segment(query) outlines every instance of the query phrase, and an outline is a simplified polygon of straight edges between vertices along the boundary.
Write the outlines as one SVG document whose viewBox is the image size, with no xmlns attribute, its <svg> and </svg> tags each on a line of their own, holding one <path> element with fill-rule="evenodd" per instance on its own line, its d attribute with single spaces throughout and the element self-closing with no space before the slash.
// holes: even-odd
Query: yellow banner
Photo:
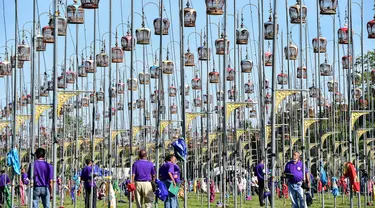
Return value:
<svg viewBox="0 0 375 208">
<path fill-rule="evenodd" d="M 310 150 L 318 145 L 318 143 L 311 143 L 310 142 L 309 147 Z"/>
<path fill-rule="evenodd" d="M 276 107 L 275 111 L 281 103 L 286 97 L 296 93 L 299 91 L 293 90 L 277 90 L 276 93 L 276 102 L 275 109 Z M 276 110 L 275 112 L 277 112 Z"/>
<path fill-rule="evenodd" d="M 116 138 L 115 137 L 120 133 L 125 131 L 123 130 L 112 130 L 111 133 L 111 138 L 112 140 Z"/>
<path fill-rule="evenodd" d="M 298 137 L 291 137 L 291 142 L 292 150 L 296 141 L 297 142 L 299 139 Z"/>
<path fill-rule="evenodd" d="M 47 110 L 53 107 L 51 105 L 43 104 L 39 104 L 41 105 L 36 105 L 35 110 L 35 120 L 38 121 L 39 117 Z"/>
<path fill-rule="evenodd" d="M 16 118 L 16 131 L 18 131 L 19 127 L 26 121 L 30 119 L 32 117 L 29 115 L 17 115 Z"/>
<path fill-rule="evenodd" d="M 245 133 L 247 132 L 244 130 L 236 130 L 236 139 L 238 140 L 240 136 L 241 136 Z"/>
<path fill-rule="evenodd" d="M 132 131 L 132 138 L 134 139 L 138 133 L 140 130 L 141 132 L 141 127 L 139 126 L 133 126 Z"/>
<path fill-rule="evenodd" d="M 321 136 L 321 141 L 324 145 L 325 140 L 334 133 L 332 132 L 327 132 Z"/>
<path fill-rule="evenodd" d="M 238 108 L 242 106 L 246 106 L 246 103 L 226 103 L 226 117 L 228 118 L 233 111 Z"/>
<path fill-rule="evenodd" d="M 70 99 L 75 96 L 79 95 L 81 93 L 79 92 L 61 92 L 59 93 L 58 94 L 58 98 L 57 115 L 59 116 L 61 115 L 61 111 L 64 104 Z"/>
<path fill-rule="evenodd" d="M 185 113 L 186 120 L 185 123 L 186 129 L 188 129 L 188 127 L 193 120 L 197 117 L 201 115 L 201 113 Z"/>
<path fill-rule="evenodd" d="M 94 141 L 94 148 L 100 143 L 104 141 L 104 138 L 95 138 Z"/>
<path fill-rule="evenodd" d="M 9 126 L 10 122 L 11 121 L 0 121 L 0 131 L 3 131 L 3 129 Z"/>
<path fill-rule="evenodd" d="M 365 133 L 373 129 L 358 129 L 356 132 L 357 139 L 361 139 L 359 138 Z"/>
<path fill-rule="evenodd" d="M 352 112 L 351 115 L 351 127 L 354 128 L 354 125 L 355 123 L 359 118 L 360 117 L 364 115 L 366 115 L 370 113 L 368 112 Z"/>
<path fill-rule="evenodd" d="M 319 119 L 315 118 L 305 118 L 304 121 L 304 135 L 306 135 L 307 129 L 313 124 L 319 121 Z"/>
</svg>

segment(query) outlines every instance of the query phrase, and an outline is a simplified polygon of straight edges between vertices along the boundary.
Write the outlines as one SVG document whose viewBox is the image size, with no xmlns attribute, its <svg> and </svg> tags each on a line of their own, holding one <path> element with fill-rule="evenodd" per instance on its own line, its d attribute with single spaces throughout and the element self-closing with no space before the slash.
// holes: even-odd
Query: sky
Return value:
<svg viewBox="0 0 375 208">
<path fill-rule="evenodd" d="M 172 41 L 179 41 L 178 0 L 164 0 L 165 10 L 163 15 L 168 17 L 171 22 L 171 28 L 168 36 L 163 36 L 163 48 L 169 48 L 169 58 L 175 62 L 175 74 L 164 80 L 164 89 L 171 85 L 180 86 L 179 73 L 179 44 Z M 228 0 L 228 38 L 231 42 L 230 48 L 233 48 L 234 38 L 234 20 L 232 15 L 236 10 L 238 14 L 244 13 L 244 25 L 249 29 L 252 39 L 258 40 L 257 12 L 255 7 L 243 6 L 247 4 L 258 4 L 258 0 L 237 0 L 235 10 L 233 0 Z M 191 7 L 197 10 L 197 23 L 195 28 L 185 28 L 185 52 L 188 45 L 190 50 L 196 54 L 196 48 L 201 45 L 199 38 L 194 32 L 201 33 L 205 28 L 205 5 L 203 1 L 191 0 Z M 1 0 L 0 31 L 0 46 L 5 45 L 6 40 L 14 38 L 14 1 Z M 360 7 L 353 2 L 353 29 L 358 35 L 363 29 L 364 39 L 364 51 L 373 50 L 374 40 L 367 39 L 366 23 L 373 18 L 374 13 L 373 8 L 374 3 L 369 0 L 363 0 L 364 8 L 364 27 L 361 29 L 360 18 Z M 130 22 L 130 0 L 112 0 L 112 32 L 116 31 L 116 26 L 119 25 L 118 30 L 119 38 L 126 33 L 127 26 L 118 24 Z M 146 27 L 150 28 L 153 34 L 153 21 L 158 15 L 158 1 L 135 0 L 134 11 L 138 13 L 134 14 L 134 23 L 135 29 L 141 26 L 142 5 L 146 5 L 144 11 L 146 18 Z M 277 73 L 281 73 L 282 60 L 286 71 L 286 61 L 280 57 L 281 45 L 281 39 L 285 46 L 287 41 L 286 20 L 286 8 L 296 3 L 291 0 L 278 0 L 277 10 L 279 15 L 280 37 L 278 52 Z M 152 44 L 146 47 L 136 46 L 135 56 L 136 64 L 135 75 L 142 71 L 142 61 L 145 60 L 147 70 L 153 63 L 153 55 L 159 46 L 159 36 L 152 34 Z M 337 35 L 337 29 L 345 23 L 345 15 L 346 1 L 339 1 L 339 8 L 336 17 L 336 29 L 334 33 L 332 19 L 328 16 L 320 16 L 322 35 L 330 40 Z M 80 52 L 93 41 L 93 10 L 85 10 L 85 25 L 79 25 L 79 36 L 78 43 Z M 24 30 L 32 31 L 32 24 L 27 22 L 32 21 L 32 0 L 28 1 L 18 1 L 18 19 L 20 29 L 24 25 Z M 316 1 L 303 1 L 308 8 L 307 35 L 307 40 L 310 47 L 312 38 L 317 37 L 317 22 Z M 109 31 L 109 0 L 101 0 L 98 12 L 98 22 L 97 39 L 102 39 L 103 34 Z M 189 85 L 196 72 L 205 81 L 207 72 L 212 71 L 213 64 L 211 61 L 208 71 L 204 62 L 201 66 L 197 61 L 197 68 L 185 67 L 186 81 Z M 41 71 L 47 71 L 52 69 L 53 63 L 52 53 L 53 49 L 52 45 L 47 45 L 47 51 L 41 54 Z M 67 59 L 74 54 L 76 26 L 69 25 L 67 40 Z M 124 77 L 129 78 L 130 53 L 125 51 L 125 64 L 113 65 L 113 71 L 117 68 L 121 71 L 126 68 Z M 23 88 L 30 89 L 30 64 L 26 63 L 22 73 Z M 308 64 L 308 88 L 313 82 L 314 54 L 310 53 L 307 58 Z M 257 73 L 255 69 L 250 75 L 238 75 L 237 82 L 243 84 L 249 80 L 257 85 Z M 108 88 L 108 69 L 98 68 L 97 81 L 97 87 L 106 80 L 106 88 Z M 52 7 L 50 0 L 38 0 L 38 14 L 48 12 Z M 209 29 L 209 47 L 213 49 L 214 40 L 218 38 L 217 27 L 211 23 Z M 64 64 L 64 37 L 59 37 L 58 44 L 59 57 L 58 63 Z M 289 25 L 292 35 L 292 39 L 295 44 L 299 45 L 299 26 Z M 250 41 L 248 48 L 249 52 L 249 58 L 256 62 L 255 54 L 257 45 L 254 41 Z M 355 56 L 360 55 L 361 48 L 359 36 L 354 35 L 354 46 Z M 263 1 L 264 21 L 268 21 L 270 1 Z M 222 57 L 215 56 L 215 70 L 223 71 Z M 333 59 L 332 41 L 330 41 L 327 53 L 329 62 L 332 63 Z M 210 21 L 219 25 L 223 20 L 223 16 L 210 16 Z M 44 14 L 40 16 L 41 27 L 48 25 L 48 16 Z M 83 88 L 92 90 L 92 76 L 83 84 Z M 240 45 L 241 55 L 237 58 L 237 62 L 245 57 L 245 47 Z M 265 67 L 265 72 L 267 79 L 271 80 L 271 67 Z M 180 98 L 169 98 L 168 104 L 179 104 Z M 216 93 L 219 86 L 209 85 L 210 94 Z M 229 55 L 232 68 L 234 63 L 233 49 Z M 203 94 L 190 92 L 190 99 Z M 6 96 L 1 90 L 0 98 L 3 103 Z M 240 100 L 247 98 L 240 89 Z M 339 80 L 338 71 L 343 69 L 336 68 L 336 80 Z M 97 54 L 101 49 L 99 40 L 97 43 Z M 0 81 L 0 86 L 5 86 L 5 78 Z M 108 33 L 104 35 L 108 49 Z M 134 101 L 139 98 L 139 93 L 135 92 Z M 163 61 L 166 57 L 166 50 L 163 50 Z M 153 80 L 152 86 L 146 86 L 153 90 L 155 85 Z M 142 117 L 139 110 L 135 116 Z M 85 50 L 84 55 L 89 54 L 90 50 Z M 257 99 L 256 95 L 251 95 L 251 99 Z M 72 4 L 73 0 L 68 0 L 67 4 Z M 14 45 L 13 41 L 8 43 L 8 46 Z M 265 51 L 269 42 L 265 41 Z M 0 49 L 0 53 L 4 53 L 4 47 Z M 324 61 L 324 53 L 319 60 Z M 149 92 L 146 92 L 145 98 L 150 96 Z M 325 83 L 331 78 L 324 78 Z M 112 47 L 115 42 L 113 34 Z M 135 119 L 136 123 L 140 123 L 139 119 Z M 341 56 L 344 50 L 340 49 Z M 112 78 L 116 77 L 114 71 Z M 74 89 L 70 85 L 68 89 Z M 29 41 L 31 36 L 27 35 Z M 214 120 L 213 125 L 218 122 Z M 344 91 L 341 84 L 341 91 Z M 227 89 L 231 86 L 227 84 Z M 193 110 L 191 105 L 189 110 Z"/>
</svg>

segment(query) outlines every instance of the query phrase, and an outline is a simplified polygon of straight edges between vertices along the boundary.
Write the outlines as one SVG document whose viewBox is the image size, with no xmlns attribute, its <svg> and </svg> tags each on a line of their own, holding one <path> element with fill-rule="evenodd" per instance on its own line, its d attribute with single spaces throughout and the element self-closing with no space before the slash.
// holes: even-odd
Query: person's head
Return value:
<svg viewBox="0 0 375 208">
<path fill-rule="evenodd" d="M 26 172 L 25 168 L 22 168 L 21 171 L 21 173 L 25 173 Z"/>
<path fill-rule="evenodd" d="M 46 153 L 45 149 L 41 148 L 38 148 L 35 153 L 37 159 L 44 159 L 45 157 L 45 153 Z"/>
<path fill-rule="evenodd" d="M 259 163 L 264 163 L 264 157 L 260 157 L 259 159 Z"/>
<path fill-rule="evenodd" d="M 300 157 L 300 152 L 296 151 L 294 151 L 293 154 L 293 161 L 298 161 Z"/>
<path fill-rule="evenodd" d="M 3 173 L 4 175 L 5 171 L 3 168 L 0 172 L 2 175 Z"/>
<path fill-rule="evenodd" d="M 169 162 L 176 163 L 176 159 L 175 155 L 171 154 L 169 155 L 167 155 L 165 159 L 166 162 Z"/>
<path fill-rule="evenodd" d="M 140 150 L 138 155 L 139 157 L 139 159 L 147 159 L 147 152 L 144 150 Z"/>
<path fill-rule="evenodd" d="M 90 159 L 86 159 L 85 163 L 86 161 L 86 165 L 92 165 L 92 160 Z"/>
</svg>

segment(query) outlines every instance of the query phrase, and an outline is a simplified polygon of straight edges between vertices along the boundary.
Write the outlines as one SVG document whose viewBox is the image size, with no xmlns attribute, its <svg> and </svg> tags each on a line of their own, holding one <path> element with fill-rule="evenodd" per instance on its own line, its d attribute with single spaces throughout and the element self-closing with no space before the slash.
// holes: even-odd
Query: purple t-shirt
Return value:
<svg viewBox="0 0 375 208">
<path fill-rule="evenodd" d="M 168 173 L 171 173 L 173 176 L 175 172 L 174 169 L 174 164 L 171 162 L 167 162 L 165 163 L 160 167 L 159 172 L 159 179 L 162 180 L 170 180 L 170 177 Z"/>
<path fill-rule="evenodd" d="M 81 180 L 85 181 L 84 182 L 84 186 L 87 188 L 91 187 L 96 186 L 95 180 L 95 178 L 93 182 L 91 179 L 92 179 L 92 166 L 87 166 L 82 170 L 81 175 Z"/>
<path fill-rule="evenodd" d="M 134 178 L 135 181 L 151 181 L 153 176 L 156 174 L 155 171 L 153 163 L 147 160 L 139 159 L 133 163 L 132 169 L 132 173 L 135 177 Z"/>
<path fill-rule="evenodd" d="M 44 160 L 36 160 L 34 163 L 34 177 L 33 175 L 34 182 L 34 186 L 37 187 L 48 187 L 51 180 L 53 180 L 53 169 L 52 165 L 51 165 Z"/>
<path fill-rule="evenodd" d="M 3 173 L 5 174 L 1 174 L 0 177 L 0 187 L 4 187 L 6 185 L 10 183 L 10 180 L 7 174 Z"/>
<path fill-rule="evenodd" d="M 26 173 L 22 173 L 21 177 L 22 175 L 22 182 L 24 185 L 28 185 L 29 181 L 28 175 Z"/>
<path fill-rule="evenodd" d="M 181 172 L 179 166 L 176 164 L 174 164 L 174 174 L 175 182 L 178 183 L 180 182 L 180 178 Z"/>
<path fill-rule="evenodd" d="M 287 163 L 285 167 L 285 173 L 290 174 L 291 174 L 295 177 L 291 178 L 288 178 L 288 181 L 292 183 L 297 183 L 303 181 L 304 177 L 303 170 L 303 166 L 304 166 L 301 160 L 300 160 L 296 163 L 295 164 L 293 160 Z M 305 172 L 306 173 L 308 173 L 308 169 L 306 167 Z"/>
<path fill-rule="evenodd" d="M 258 181 L 264 181 L 264 163 L 260 163 L 256 166 L 255 170 L 255 174 L 257 177 Z"/>
</svg>

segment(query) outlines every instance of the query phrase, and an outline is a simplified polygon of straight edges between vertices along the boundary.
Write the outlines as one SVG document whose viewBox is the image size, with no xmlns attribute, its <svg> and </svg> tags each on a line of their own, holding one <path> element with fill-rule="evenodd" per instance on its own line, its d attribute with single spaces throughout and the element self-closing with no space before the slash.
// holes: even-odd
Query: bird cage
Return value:
<svg viewBox="0 0 375 208">
<path fill-rule="evenodd" d="M 374 19 L 368 22 L 367 25 L 368 38 L 371 39 L 375 39 L 375 16 Z"/>
<path fill-rule="evenodd" d="M 227 81 L 234 81 L 235 79 L 235 69 L 231 68 L 230 65 L 229 65 L 227 69 L 227 73 L 226 78 Z"/>
<path fill-rule="evenodd" d="M 333 80 L 332 80 L 330 81 L 329 81 L 327 85 L 329 93 L 330 92 L 337 92 L 338 90 L 338 82 Z"/>
<path fill-rule="evenodd" d="M 312 107 L 311 106 L 308 110 L 308 114 L 310 118 L 315 118 L 315 109 Z"/>
<path fill-rule="evenodd" d="M 159 90 L 155 90 L 154 93 L 156 96 L 157 101 L 158 99 L 163 100 L 164 100 L 164 91 L 161 91 L 159 94 Z"/>
<path fill-rule="evenodd" d="M 348 44 L 349 42 L 349 32 L 348 25 L 345 23 L 344 27 L 343 27 L 338 30 L 338 43 L 341 44 Z M 353 29 L 350 35 L 350 39 L 351 38 L 350 42 L 352 43 L 353 39 L 353 33 L 354 35 Z"/>
<path fill-rule="evenodd" d="M 84 95 L 81 99 L 81 103 L 83 107 L 88 107 L 89 105 L 90 100 L 89 99 L 87 96 L 88 95 Z"/>
<path fill-rule="evenodd" d="M 124 36 L 121 38 L 121 42 L 122 50 L 125 51 L 132 51 L 134 47 L 134 42 L 135 44 L 134 38 L 132 38 L 132 37 L 129 31 L 128 31 L 126 36 Z"/>
<path fill-rule="evenodd" d="M 53 91 L 54 89 L 53 81 L 51 80 L 50 80 L 46 83 L 48 83 L 47 88 L 48 91 Z"/>
<path fill-rule="evenodd" d="M 94 64 L 94 60 L 93 62 L 91 55 L 88 61 L 87 59 L 85 62 L 85 67 L 86 73 L 94 73 L 96 72 L 96 68 Z"/>
<path fill-rule="evenodd" d="M 210 48 L 207 48 L 206 43 L 205 45 L 205 41 L 203 45 L 203 46 L 198 47 L 198 60 L 205 61 L 209 60 L 210 58 Z"/>
<path fill-rule="evenodd" d="M 98 121 L 99 121 L 101 116 L 100 113 L 97 112 L 95 115 L 95 120 Z"/>
<path fill-rule="evenodd" d="M 270 83 L 268 79 L 265 79 L 264 82 L 264 89 L 269 89 L 270 85 Z"/>
<path fill-rule="evenodd" d="M 324 63 L 320 64 L 320 72 L 321 76 L 332 76 L 333 74 L 333 69 L 332 65 L 327 63 L 327 58 Z"/>
<path fill-rule="evenodd" d="M 124 53 L 122 49 L 123 48 L 118 47 L 117 42 L 115 46 L 116 47 L 112 47 L 112 63 L 123 63 L 124 59 Z"/>
<path fill-rule="evenodd" d="M 344 103 L 340 104 L 340 110 L 343 112 L 347 112 L 348 110 L 348 104 Z"/>
<path fill-rule="evenodd" d="M 7 56 L 3 62 L 0 61 L 0 76 L 10 76 L 12 73 L 12 66 L 10 62 L 8 61 Z"/>
<path fill-rule="evenodd" d="M 185 100 L 185 109 L 188 110 L 189 108 L 190 102 L 187 100 Z"/>
<path fill-rule="evenodd" d="M 137 44 L 143 45 L 147 45 L 150 44 L 151 30 L 142 26 L 142 28 L 136 29 L 136 36 Z"/>
<path fill-rule="evenodd" d="M 196 98 L 194 98 L 193 102 L 195 107 L 202 107 L 202 101 L 200 97 L 199 96 Z"/>
<path fill-rule="evenodd" d="M 348 55 L 342 57 L 342 68 L 344 69 L 348 69 L 350 68 L 351 70 L 353 62 L 352 57 L 351 55 L 347 56 Z"/>
<path fill-rule="evenodd" d="M 362 111 L 363 110 L 368 108 L 368 101 L 362 97 L 360 97 L 359 100 L 359 107 Z"/>
<path fill-rule="evenodd" d="M 285 59 L 288 60 L 296 60 L 298 55 L 298 47 L 291 42 L 290 41 L 289 46 L 284 47 Z"/>
<path fill-rule="evenodd" d="M 158 95 L 154 93 L 150 95 L 151 103 L 157 103 L 158 101 Z"/>
<path fill-rule="evenodd" d="M 194 59 L 194 54 L 190 52 L 190 49 L 188 48 L 186 53 L 184 55 L 184 66 L 195 66 Z"/>
<path fill-rule="evenodd" d="M 141 73 L 143 72 L 139 73 L 138 77 L 139 81 L 139 84 L 146 84 L 146 85 L 150 83 L 151 75 L 148 73 Z"/>
<path fill-rule="evenodd" d="M 309 90 L 310 98 L 317 98 L 318 97 L 320 92 L 319 88 L 318 88 L 314 86 L 310 87 Z"/>
<path fill-rule="evenodd" d="M 284 73 L 281 73 L 277 75 L 278 84 L 281 85 L 287 85 L 288 83 L 288 75 Z"/>
<path fill-rule="evenodd" d="M 116 98 L 117 97 L 116 88 L 117 87 L 112 86 L 109 91 L 109 94 L 111 98 Z"/>
<path fill-rule="evenodd" d="M 254 84 L 249 80 L 246 84 L 245 82 L 244 89 L 245 93 L 249 94 L 254 93 Z"/>
<path fill-rule="evenodd" d="M 185 94 L 185 96 L 189 96 L 190 90 L 190 86 L 189 85 L 185 85 L 185 90 L 184 88 Z M 180 86 L 180 95 L 182 95 L 182 86 Z"/>
<path fill-rule="evenodd" d="M 335 102 L 340 103 L 343 101 L 343 94 L 339 92 L 336 92 L 335 95 Z"/>
<path fill-rule="evenodd" d="M 274 33 L 275 35 L 274 28 L 274 23 L 272 18 L 272 14 L 270 14 L 269 19 L 269 21 L 264 23 L 264 39 L 267 40 L 273 40 L 274 38 Z M 279 29 L 279 25 L 277 25 L 277 30 Z"/>
<path fill-rule="evenodd" d="M 128 110 L 135 110 L 137 106 L 136 102 L 128 102 Z"/>
<path fill-rule="evenodd" d="M 242 22 L 240 29 L 239 27 L 236 31 L 236 44 L 243 45 L 247 45 L 248 43 L 249 35 L 249 31 L 244 26 Z"/>
<path fill-rule="evenodd" d="M 154 19 L 153 23 L 155 31 L 154 32 L 155 35 L 160 35 L 162 30 L 162 35 L 168 35 L 170 26 L 170 22 L 168 18 L 163 18 L 162 22 L 160 17 L 155 19 Z M 162 25 L 162 28 L 160 28 L 160 25 Z"/>
<path fill-rule="evenodd" d="M 196 23 L 196 19 L 197 13 L 195 9 L 191 8 L 190 9 L 190 4 L 188 0 L 186 7 L 184 9 L 184 27 L 195 27 Z"/>
<path fill-rule="evenodd" d="M 170 106 L 170 113 L 173 114 L 177 114 L 178 110 L 177 105 L 173 104 Z"/>
<path fill-rule="evenodd" d="M 116 87 L 117 93 L 118 94 L 124 94 L 125 90 L 125 83 L 124 83 L 120 81 L 120 82 L 117 83 L 117 89 Z"/>
<path fill-rule="evenodd" d="M 265 104 L 268 105 L 272 103 L 272 98 L 270 93 L 268 91 L 267 94 L 265 96 Z"/>
<path fill-rule="evenodd" d="M 114 116 L 116 115 L 117 109 L 113 107 L 111 109 L 111 115 Z"/>
<path fill-rule="evenodd" d="M 104 92 L 102 88 L 99 88 L 101 89 L 97 92 L 96 93 L 96 97 L 97 101 L 104 101 Z"/>
<path fill-rule="evenodd" d="M 249 96 L 245 101 L 246 103 L 246 108 L 253 108 L 255 103 L 253 101 Z"/>
<path fill-rule="evenodd" d="M 224 12 L 223 8 L 224 6 L 224 1 L 226 0 L 205 0 L 206 6 L 206 13 L 209 15 L 222 15 Z"/>
<path fill-rule="evenodd" d="M 55 41 L 55 39 L 53 33 L 54 28 L 49 25 L 47 26 L 46 26 L 42 28 L 43 42 L 46 43 L 54 43 Z"/>
<path fill-rule="evenodd" d="M 169 60 L 168 60 L 168 56 L 167 59 L 167 60 L 163 60 L 162 63 L 162 73 L 165 74 L 169 74 L 167 75 L 173 74 L 174 69 L 174 65 L 173 61 Z"/>
<path fill-rule="evenodd" d="M 136 107 L 139 109 L 144 109 L 145 107 L 145 103 L 144 99 L 140 98 L 141 99 L 137 99 L 136 102 Z"/>
<path fill-rule="evenodd" d="M 326 53 L 327 49 L 326 51 L 328 41 L 327 40 L 325 37 L 321 37 L 321 36 L 318 38 L 313 38 L 312 43 L 314 53 Z"/>
<path fill-rule="evenodd" d="M 295 5 L 291 6 L 289 9 L 290 23 L 295 24 L 302 24 L 306 23 L 307 11 L 307 7 L 304 5 L 302 5 L 302 10 L 300 7 L 300 0 L 297 0 Z M 302 20 L 301 17 L 301 11 L 302 13 Z"/>
<path fill-rule="evenodd" d="M 176 97 L 177 93 L 177 90 L 175 86 L 171 85 L 170 87 L 169 85 L 168 91 L 169 97 Z"/>
<path fill-rule="evenodd" d="M 42 35 L 38 32 L 37 36 L 35 38 L 35 47 L 36 51 L 46 51 L 46 42 L 45 44 L 44 39 Z"/>
<path fill-rule="evenodd" d="M 216 92 L 216 97 L 217 101 L 223 101 L 224 99 L 224 92 L 223 91 L 220 91 Z"/>
<path fill-rule="evenodd" d="M 95 96 L 92 92 L 92 94 L 90 94 L 90 103 L 94 103 Z M 95 101 L 98 102 L 98 100 Z"/>
<path fill-rule="evenodd" d="M 246 58 L 242 60 L 241 61 L 241 72 L 244 73 L 251 73 L 252 71 L 253 66 L 253 62 L 247 58 L 247 55 Z"/>
<path fill-rule="evenodd" d="M 81 4 L 82 8 L 87 9 L 97 9 L 99 6 L 99 1 L 101 0 L 81 0 Z"/>
<path fill-rule="evenodd" d="M 264 61 L 265 66 L 272 66 L 273 64 L 273 56 L 272 51 L 271 53 L 269 49 L 265 52 Z"/>
<path fill-rule="evenodd" d="M 26 106 L 28 103 L 28 99 L 26 95 L 24 95 L 19 99 L 21 100 L 20 104 L 22 105 L 20 106 Z"/>
<path fill-rule="evenodd" d="M 25 44 L 25 43 L 24 39 L 21 44 L 17 46 L 18 60 L 19 61 L 30 61 L 30 58 L 31 50 L 29 45 Z"/>
<path fill-rule="evenodd" d="M 160 67 L 153 65 L 155 66 L 151 66 L 150 69 L 151 78 L 156 79 L 160 78 L 159 77 L 160 69 Z"/>
<path fill-rule="evenodd" d="M 249 118 L 256 118 L 257 116 L 257 112 L 255 108 L 253 106 L 252 109 L 249 110 Z"/>
<path fill-rule="evenodd" d="M 238 95 L 238 91 L 233 87 L 229 90 L 228 91 L 228 99 L 232 100 L 235 99 L 236 95 Z"/>
<path fill-rule="evenodd" d="M 362 82 L 362 75 L 357 71 L 353 73 L 352 74 L 352 84 L 355 85 L 360 85 Z"/>
<path fill-rule="evenodd" d="M 216 40 L 215 41 L 216 54 L 219 55 L 224 55 L 224 50 L 225 46 L 224 41 L 224 36 L 222 33 L 221 38 L 220 38 Z M 227 49 L 226 53 L 229 54 L 229 50 L 230 42 L 227 38 L 226 40 L 226 51 Z"/>
<path fill-rule="evenodd" d="M 58 88 L 61 89 L 65 89 L 66 88 L 66 84 L 64 79 L 64 75 L 60 75 L 62 76 L 58 76 L 57 82 L 58 84 Z"/>
<path fill-rule="evenodd" d="M 200 78 L 196 75 L 195 78 L 194 77 L 191 81 L 192 89 L 195 90 L 201 90 L 202 88 L 202 82 Z"/>
<path fill-rule="evenodd" d="M 117 110 L 119 111 L 123 111 L 124 109 L 124 105 L 122 101 L 119 101 L 117 104 Z"/>
<path fill-rule="evenodd" d="M 85 63 L 82 59 L 82 64 L 78 66 L 78 77 L 87 77 L 88 75 L 86 71 Z"/>
<path fill-rule="evenodd" d="M 127 86 L 129 91 L 137 91 L 138 87 L 138 82 L 136 78 L 131 78 L 133 79 L 128 79 L 127 82 Z"/>
<path fill-rule="evenodd" d="M 12 68 L 16 68 L 16 56 L 11 56 L 11 64 Z M 17 67 L 18 69 L 22 69 L 24 65 L 24 61 L 17 61 Z"/>
<path fill-rule="evenodd" d="M 212 101 L 212 95 L 209 95 L 209 96 L 206 94 L 204 94 L 202 98 L 203 99 L 203 103 L 206 104 L 210 104 Z"/>
<path fill-rule="evenodd" d="M 66 79 L 66 83 L 70 84 L 74 84 L 76 79 L 76 73 L 70 70 L 65 73 Z"/>
<path fill-rule="evenodd" d="M 42 97 L 48 97 L 49 96 L 49 92 L 45 86 L 40 86 L 39 96 Z"/>
<path fill-rule="evenodd" d="M 219 72 L 213 71 L 209 73 L 209 82 L 212 83 L 219 83 L 220 76 Z"/>
<path fill-rule="evenodd" d="M 63 17 L 61 17 L 59 13 L 58 11 L 59 16 L 57 17 L 58 19 L 58 36 L 66 36 L 67 30 L 67 20 Z"/>
<path fill-rule="evenodd" d="M 338 0 L 319 0 L 320 12 L 321 15 L 329 15 L 336 14 L 336 10 L 338 5 Z"/>
<path fill-rule="evenodd" d="M 108 67 L 109 63 L 109 58 L 107 54 L 105 52 L 105 47 L 104 45 L 101 51 L 102 52 L 96 55 L 96 66 L 99 67 Z"/>
<path fill-rule="evenodd" d="M 305 66 L 301 66 L 303 67 L 297 67 L 297 78 L 301 78 L 306 79 L 307 77 L 307 67 Z"/>
<path fill-rule="evenodd" d="M 67 6 L 67 23 L 70 24 L 83 24 L 84 22 L 84 9 L 78 4 L 77 3 L 78 0 L 74 0 L 74 4 L 70 5 Z"/>
</svg>

